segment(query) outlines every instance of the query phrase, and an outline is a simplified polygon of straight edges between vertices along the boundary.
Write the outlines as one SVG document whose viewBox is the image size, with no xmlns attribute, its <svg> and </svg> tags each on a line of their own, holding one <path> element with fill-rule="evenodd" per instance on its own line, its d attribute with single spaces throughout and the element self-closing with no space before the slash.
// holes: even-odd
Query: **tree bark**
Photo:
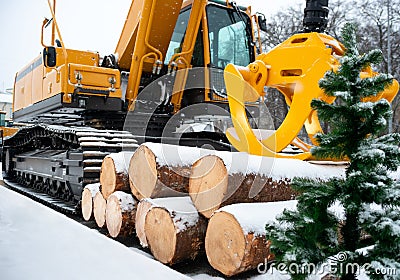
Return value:
<svg viewBox="0 0 400 280">
<path fill-rule="evenodd" d="M 205 247 L 208 260 L 212 267 L 227 276 L 232 276 L 250 270 L 257 268 L 259 264 L 264 264 L 268 261 L 274 259 L 270 251 L 270 241 L 266 240 L 265 231 L 265 226 L 268 221 L 275 220 L 276 215 L 282 213 L 285 208 L 295 209 L 296 201 L 286 201 L 284 202 L 254 203 L 230 205 L 222 208 L 213 214 L 209 221 L 205 241 Z"/>
<path fill-rule="evenodd" d="M 264 157 L 254 156 L 242 153 L 217 152 L 216 155 L 208 155 L 195 162 L 192 167 L 189 183 L 189 193 L 195 206 L 199 212 L 207 218 L 210 218 L 213 212 L 226 205 L 241 203 L 264 202 L 282 201 L 295 199 L 298 194 L 290 187 L 291 179 L 296 176 L 308 178 L 325 178 L 335 176 L 341 176 L 344 172 L 344 166 L 319 166 L 298 160 L 277 159 Z"/>
<path fill-rule="evenodd" d="M 99 182 L 94 184 L 90 184 L 86 185 L 82 193 L 82 200 L 81 205 L 82 215 L 85 221 L 90 221 L 93 217 L 93 201 L 95 196 L 99 191 L 100 193 L 100 186 Z"/>
<path fill-rule="evenodd" d="M 134 152 L 120 152 L 118 153 L 113 153 L 106 156 L 103 160 L 101 168 L 100 177 L 100 183 L 102 187 L 102 193 L 104 198 L 107 199 L 110 195 L 116 191 L 121 191 L 130 192 L 129 182 L 128 175 L 128 169 L 130 160 Z"/>
<path fill-rule="evenodd" d="M 153 205 L 146 214 L 144 230 L 149 247 L 155 259 L 165 264 L 172 265 L 188 259 L 194 259 L 202 252 L 204 252 L 204 241 L 207 224 L 206 220 L 198 214 L 189 197 L 177 197 L 173 198 L 166 198 L 156 199 L 152 201 Z"/>
<path fill-rule="evenodd" d="M 145 143 L 138 148 L 132 157 L 129 166 L 129 181 L 132 194 L 139 200 L 146 198 L 174 197 L 187 195 L 188 191 L 189 177 L 192 164 L 203 155 L 213 151 L 190 147 L 186 147 L 154 143 Z"/>
<path fill-rule="evenodd" d="M 101 192 L 97 192 L 93 200 L 93 213 L 96 223 L 97 224 L 99 228 L 103 228 L 105 226 L 106 202 Z"/>
<path fill-rule="evenodd" d="M 107 200 L 106 215 L 106 222 L 108 231 L 111 237 L 124 236 L 128 236 L 135 232 L 135 224 L 136 210 L 137 204 L 133 196 L 121 191 L 117 191 L 110 195 Z"/>
</svg>

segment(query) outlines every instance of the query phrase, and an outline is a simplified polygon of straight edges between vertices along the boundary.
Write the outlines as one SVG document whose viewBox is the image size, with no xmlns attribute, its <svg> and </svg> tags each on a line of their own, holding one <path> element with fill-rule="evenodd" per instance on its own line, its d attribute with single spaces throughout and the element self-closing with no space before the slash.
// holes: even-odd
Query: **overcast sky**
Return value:
<svg viewBox="0 0 400 280">
<path fill-rule="evenodd" d="M 57 0 L 57 17 L 64 42 L 67 48 L 98 51 L 103 55 L 113 53 L 117 43 L 132 0 Z M 13 87 L 15 73 L 36 57 L 41 52 L 40 35 L 41 25 L 44 17 L 51 18 L 48 6 L 47 0 L 11 0 L 2 2 L 0 10 L 0 91 Z M 271 14 L 288 5 L 293 4 L 305 3 L 305 0 L 237 0 L 238 4 L 247 6 L 251 4 L 253 12 L 261 12 L 267 15 Z"/>
</svg>

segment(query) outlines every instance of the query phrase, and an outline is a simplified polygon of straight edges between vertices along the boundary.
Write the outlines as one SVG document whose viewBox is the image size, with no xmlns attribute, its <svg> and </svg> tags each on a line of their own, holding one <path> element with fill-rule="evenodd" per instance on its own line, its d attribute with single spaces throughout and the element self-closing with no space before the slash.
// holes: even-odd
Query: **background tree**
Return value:
<svg viewBox="0 0 400 280">
<path fill-rule="evenodd" d="M 387 6 L 389 4 L 391 8 L 390 19 L 391 56 L 392 68 L 390 72 L 397 80 L 400 80 L 400 0 L 329 0 L 329 9 L 328 26 L 326 32 L 335 38 L 339 38 L 340 31 L 346 22 L 352 21 L 358 26 L 357 37 L 359 42 L 361 52 L 377 48 L 381 49 L 383 53 L 383 58 L 382 62 L 374 66 L 374 70 L 384 73 L 388 72 L 387 62 L 388 52 L 388 30 L 387 25 L 388 21 Z M 267 51 L 285 40 L 295 33 L 302 29 L 305 1 L 302 4 L 297 3 L 282 10 L 267 18 L 268 33 L 263 34 L 263 50 Z M 271 90 L 270 95 L 266 97 L 267 105 L 274 109 L 271 112 L 275 124 L 275 128 L 279 127 L 287 112 L 287 107 L 283 97 L 277 90 Z M 400 95 L 398 95 L 392 103 L 393 115 L 392 114 L 393 123 L 392 128 L 394 132 L 400 132 Z"/>
<path fill-rule="evenodd" d="M 387 125 L 387 119 L 391 114 L 390 104 L 384 99 L 373 102 L 361 102 L 364 98 L 375 96 L 393 81 L 391 75 L 381 74 L 371 78 L 359 79 L 360 72 L 369 66 L 382 62 L 382 51 L 376 50 L 360 55 L 357 46 L 355 25 L 345 24 L 342 41 L 346 48 L 346 53 L 340 60 L 341 65 L 337 72 L 329 71 L 320 82 L 320 86 L 327 95 L 335 97 L 341 101 L 330 105 L 320 100 L 313 100 L 312 107 L 316 109 L 321 120 L 329 122 L 331 127 L 331 133 L 317 135 L 316 139 L 320 146 L 312 149 L 312 154 L 318 158 L 326 158 L 349 159 L 349 165 L 346 169 L 345 179 L 334 178 L 325 182 L 296 178 L 293 183 L 294 189 L 300 192 L 296 211 L 286 211 L 278 218 L 278 222 L 266 226 L 267 236 L 272 242 L 271 250 L 276 256 L 277 261 L 286 263 L 289 268 L 292 263 L 320 264 L 339 252 L 344 252 L 346 256 L 343 267 L 355 263 L 360 264 L 371 263 L 371 273 L 376 269 L 400 268 L 400 188 L 388 174 L 397 170 L 400 161 L 400 134 L 380 135 Z M 365 256 L 356 250 L 360 248 L 361 230 L 371 235 L 374 245 Z M 355 279 L 356 267 L 339 272 L 342 280 Z M 345 217 L 337 217 L 330 208 L 334 203 L 339 203 L 343 208 Z M 304 279 L 309 271 L 289 271 L 294 279 Z M 373 274 L 370 278 L 383 280 L 383 275 Z M 342 241 L 339 242 L 338 231 L 339 227 Z"/>
<path fill-rule="evenodd" d="M 384 59 L 379 65 L 376 65 L 376 70 L 385 73 L 391 72 L 395 78 L 399 80 L 400 76 L 400 0 L 372 0 L 360 1 L 360 0 L 356 2 L 355 9 L 360 12 L 354 13 L 359 27 L 358 35 L 360 39 L 360 50 L 364 51 L 368 49 L 378 48 L 382 50 Z M 400 132 L 400 96 L 397 96 L 392 103 L 393 115 L 393 121 L 392 130 L 395 132 Z M 390 34 L 390 52 L 391 69 L 388 69 L 388 34 Z M 390 33 L 388 31 L 388 19 L 390 24 Z M 390 7 L 390 14 L 388 17 L 388 4 Z"/>
</svg>

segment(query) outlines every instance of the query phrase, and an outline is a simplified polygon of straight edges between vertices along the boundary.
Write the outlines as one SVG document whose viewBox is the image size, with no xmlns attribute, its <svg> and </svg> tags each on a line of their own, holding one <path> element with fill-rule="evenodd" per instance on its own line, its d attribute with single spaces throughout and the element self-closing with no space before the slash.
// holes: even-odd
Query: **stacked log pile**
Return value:
<svg viewBox="0 0 400 280">
<path fill-rule="evenodd" d="M 126 216 L 127 214 L 123 207 L 125 204 L 119 206 L 121 209 L 118 208 L 118 203 L 121 203 L 126 200 L 121 192 L 130 193 L 128 174 L 128 168 L 133 152 L 121 152 L 109 154 L 103 160 L 100 175 L 100 184 L 87 185 L 84 189 L 82 195 L 82 213 L 85 220 L 91 219 L 87 217 L 93 217 L 98 227 L 103 228 L 107 225 L 108 230 L 112 229 L 110 234 L 113 238 L 119 235 L 127 235 L 127 233 L 132 233 L 134 229 L 126 229 L 124 223 L 128 220 Z M 108 207 L 110 212 L 114 213 L 116 216 L 107 223 L 107 209 L 108 201 L 112 201 L 112 206 Z M 117 223 L 119 220 L 122 224 L 120 228 Z M 90 196 L 92 199 L 92 208 L 90 202 Z M 135 213 L 131 213 L 131 216 L 135 217 Z"/>
<path fill-rule="evenodd" d="M 144 143 L 133 153 L 121 153 L 108 155 L 103 161 L 100 182 L 102 191 L 85 188 L 85 219 L 92 215 L 91 204 L 96 222 L 99 227 L 106 225 L 111 237 L 136 235 L 143 247 L 148 247 L 155 258 L 165 264 L 172 265 L 195 257 L 205 251 L 212 267 L 229 277 L 255 268 L 271 256 L 264 230 L 266 223 L 285 208 L 294 208 L 297 193 L 289 186 L 293 177 L 316 178 L 323 180 L 332 177 L 339 177 L 344 175 L 344 166 L 321 166 L 297 160 L 276 159 L 254 156 L 243 153 L 220 152 L 196 148 L 150 143 Z"/>
</svg>

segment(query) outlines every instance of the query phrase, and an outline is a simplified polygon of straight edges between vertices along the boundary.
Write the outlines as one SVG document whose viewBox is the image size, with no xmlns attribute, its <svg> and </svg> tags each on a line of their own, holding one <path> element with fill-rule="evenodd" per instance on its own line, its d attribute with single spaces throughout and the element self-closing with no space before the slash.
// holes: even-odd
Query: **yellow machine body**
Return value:
<svg viewBox="0 0 400 280">
<path fill-rule="evenodd" d="M 3 138 L 11 136 L 15 134 L 18 130 L 17 128 L 12 127 L 8 127 L 6 124 L 7 122 L 5 118 L 6 114 L 6 112 L 4 111 L 0 111 L 0 148 L 3 141 Z"/>
<path fill-rule="evenodd" d="M 44 20 L 42 28 L 42 44 L 45 48 L 44 55 L 38 57 L 17 73 L 14 88 L 14 110 L 19 116 L 19 111 L 25 109 L 57 95 L 61 95 L 61 102 L 68 107 L 80 106 L 77 100 L 91 96 L 104 97 L 108 99 L 117 99 L 124 103 L 124 107 L 133 110 L 135 101 L 143 85 L 143 76 L 148 75 L 158 75 L 163 68 L 167 67 L 169 72 L 178 73 L 174 79 L 174 94 L 171 101 L 175 113 L 181 109 L 182 98 L 187 79 L 187 71 L 176 71 L 190 69 L 194 67 L 203 67 L 205 71 L 204 78 L 205 83 L 204 102 L 222 102 L 227 104 L 227 98 L 214 98 L 209 89 L 210 80 L 208 68 L 213 62 L 210 52 L 210 32 L 209 28 L 215 25 L 209 18 L 207 7 L 211 4 L 227 10 L 234 11 L 233 7 L 227 1 L 219 0 L 210 1 L 204 0 L 133 0 L 117 45 L 115 51 L 118 62 L 118 70 L 101 66 L 102 59 L 97 52 L 91 52 L 67 49 L 62 39 L 55 15 L 55 0 L 52 5 L 48 0 L 52 16 L 52 37 L 50 45 L 44 44 L 44 29 L 50 22 Z M 254 31 L 251 18 L 251 10 L 241 7 L 241 12 L 245 14 L 246 19 L 245 28 L 249 28 L 251 35 Z M 175 29 L 179 29 L 182 24 L 182 41 L 173 49 L 173 38 Z M 122 71 L 130 74 L 126 86 L 126 92 L 121 90 L 121 75 Z M 47 54 L 54 48 L 56 54 L 55 65 L 48 65 L 47 60 L 52 57 Z M 190 15 L 183 22 L 178 22 L 180 15 L 186 12 Z M 192 61 L 201 59 L 201 65 L 193 65 Z M 255 54 L 256 49 L 253 45 L 249 51 Z M 198 41 L 202 43 L 201 49 L 197 47 Z M 38 112 L 44 112 L 46 108 L 39 108 Z M 108 107 L 104 105 L 102 111 L 107 111 Z M 56 45 L 56 37 L 60 39 Z M 251 40 L 254 41 L 253 34 Z"/>
<path fill-rule="evenodd" d="M 203 59 L 201 68 L 211 64 L 209 26 L 214 24 L 209 19 L 206 8 L 211 1 L 203 0 L 183 0 L 164 0 L 161 5 L 157 0 L 132 1 L 132 3 L 122 33 L 115 52 L 118 56 L 120 68 L 125 69 L 130 72 L 126 95 L 128 106 L 131 110 L 138 95 L 143 73 L 159 73 L 164 64 L 169 68 L 168 72 L 177 71 L 171 103 L 174 107 L 174 113 L 180 111 L 183 94 L 187 79 L 187 70 L 200 65 L 192 65 L 193 56 L 198 59 L 201 55 Z M 182 40 L 171 56 L 167 52 L 171 44 L 171 39 L 174 35 L 174 31 L 181 22 L 177 22 L 180 10 L 184 12 L 190 9 L 190 16 L 188 17 Z M 202 30 L 201 38 L 203 49 L 194 55 L 195 46 L 199 30 Z M 209 86 L 205 85 L 206 91 L 204 96 L 205 102 L 215 102 L 209 95 Z M 229 9 L 233 7 L 223 1 L 213 1 L 212 3 Z M 205 84 L 209 83 L 208 71 L 205 71 Z M 249 7 L 245 12 L 250 20 L 251 12 Z M 217 101 L 228 102 L 226 99 Z"/>
<path fill-rule="evenodd" d="M 94 52 L 86 52 L 67 49 L 65 53 L 61 47 L 60 47 L 56 49 L 57 56 L 56 60 L 57 64 L 53 67 L 44 67 L 42 56 L 37 57 L 34 61 L 17 73 L 14 88 L 13 110 L 17 111 L 35 103 L 39 102 L 60 93 L 65 93 L 62 98 L 64 103 L 72 103 L 72 94 L 78 90 L 86 92 L 77 94 L 96 95 L 96 92 L 107 91 L 110 98 L 122 98 L 120 86 L 120 74 L 118 70 L 99 67 L 99 54 Z M 114 84 L 109 84 L 112 79 L 116 80 Z"/>
<path fill-rule="evenodd" d="M 2 137 L 5 138 L 3 137 L 8 137 L 14 135 L 18 130 L 18 128 L 12 127 L 0 127 L 0 132 Z"/>
<path fill-rule="evenodd" d="M 261 156 L 294 158 L 305 160 L 311 157 L 310 150 L 311 146 L 300 140 L 297 135 L 304 126 L 313 144 L 317 144 L 313 136 L 322 131 L 316 112 L 311 107 L 311 101 L 316 98 L 332 104 L 335 99 L 324 94 L 323 90 L 319 88 L 318 82 L 328 70 L 334 70 L 338 68 L 339 64 L 337 57 L 344 54 L 344 47 L 336 40 L 328 35 L 317 33 L 305 33 L 295 35 L 265 54 L 258 56 L 255 62 L 245 67 L 240 67 L 229 64 L 225 70 L 225 78 L 232 118 L 234 127 L 227 130 L 226 134 L 230 142 L 237 150 Z M 274 131 L 253 130 L 248 121 L 245 110 L 245 103 L 265 95 L 264 87 L 272 87 L 278 89 L 284 96 L 287 104 L 290 108 L 286 117 L 280 127 Z M 399 83 L 395 79 L 391 86 L 377 96 L 367 101 L 373 101 L 384 98 L 391 102 L 399 90 Z M 299 147 L 303 152 L 298 154 L 285 154 L 280 152 L 290 144 Z M 377 74 L 369 68 L 360 74 L 361 78 L 371 77 Z"/>
</svg>

